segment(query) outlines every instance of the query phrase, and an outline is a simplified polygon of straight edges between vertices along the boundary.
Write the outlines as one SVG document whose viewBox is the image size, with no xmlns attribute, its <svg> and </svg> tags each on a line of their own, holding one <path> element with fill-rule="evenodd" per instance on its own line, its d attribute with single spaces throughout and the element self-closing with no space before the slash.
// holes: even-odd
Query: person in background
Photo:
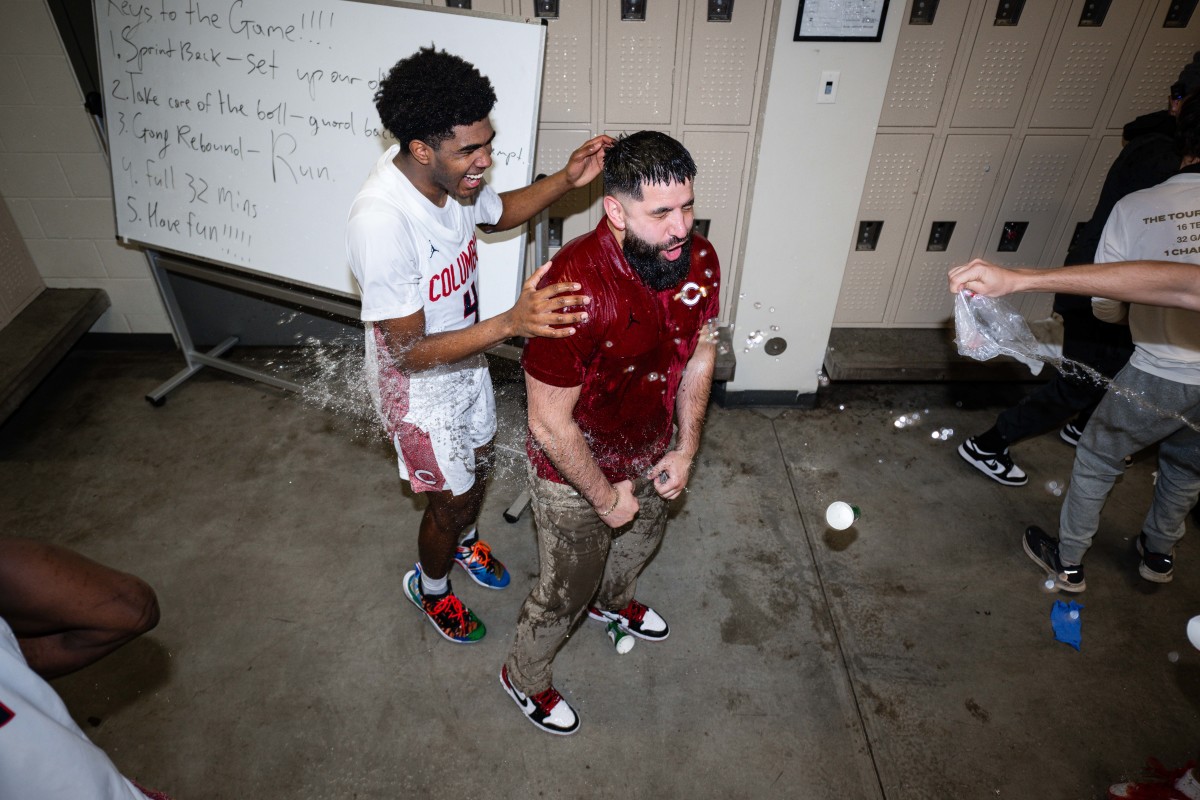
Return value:
<svg viewBox="0 0 1200 800">
<path fill-rule="evenodd" d="M 1080 592 L 1087 588 L 1082 560 L 1099 526 L 1101 510 L 1115 481 L 1125 471 L 1124 455 L 1158 444 L 1158 469 L 1153 501 L 1135 543 L 1140 558 L 1139 576 L 1154 583 L 1168 583 L 1173 577 L 1174 545 L 1185 533 L 1185 518 L 1200 494 L 1200 312 L 1096 296 L 1092 302 L 1098 317 L 1114 322 L 1128 322 L 1136 350 L 1127 365 L 1117 374 L 1078 444 L 1072 475 L 1060 514 L 1058 539 L 1051 538 L 1039 526 L 1028 526 L 1022 541 L 1024 551 L 1063 591 Z M 1096 255 L 1099 263 L 1166 257 L 1200 265 L 1200 243 L 1188 239 L 1200 209 L 1200 95 L 1185 98 L 1178 116 L 1182 158 L 1179 172 L 1161 184 L 1129 195 L 1116 204 L 1104 228 Z M 951 273 L 950 286 L 972 289 L 971 264 Z"/>
<path fill-rule="evenodd" d="M 1029 481 L 1024 470 L 1013 462 L 1008 447 L 1021 440 L 1060 426 L 1059 437 L 1074 447 L 1106 390 L 1104 384 L 1083 373 L 1054 371 L 1050 380 L 1014 406 L 1003 411 L 989 430 L 966 439 L 957 450 L 961 458 L 991 479 L 1006 486 L 1023 486 Z M 1124 147 L 1110 167 L 1093 213 L 1073 241 L 1064 262 L 1068 265 L 1092 263 L 1102 230 L 1114 205 L 1127 194 L 1159 184 L 1179 170 L 1180 157 L 1176 134 L 1178 113 L 1183 98 L 1200 87 L 1200 53 L 1196 53 L 1170 88 L 1167 108 L 1141 116 L 1124 126 Z M 1128 327 L 1096 319 L 1087 298 L 1059 292 L 1054 299 L 1054 310 L 1063 320 L 1063 357 L 1093 369 L 1105 378 L 1111 378 L 1125 365 L 1133 351 Z"/>
<path fill-rule="evenodd" d="M 122 775 L 106 754 L 91 742 L 72 719 L 64 703 L 46 680 L 80 670 L 155 627 L 160 617 L 156 594 L 144 581 L 95 562 L 65 548 L 24 539 L 0 538 L 0 798 L 53 800 L 168 800 L 164 794 L 144 789 Z"/>
<path fill-rule="evenodd" d="M 448 573 L 455 563 L 484 588 L 504 589 L 511 577 L 475 528 L 491 464 L 496 421 L 494 397 L 484 351 L 512 337 L 569 337 L 588 314 L 584 309 L 568 313 L 560 309 L 589 303 L 575 282 L 536 287 L 548 264 L 526 281 L 512 309 L 495 317 L 480 321 L 476 227 L 499 232 L 521 225 L 573 189 L 587 185 L 599 174 L 610 137 L 597 135 L 574 151 L 563 169 L 527 187 L 498 195 L 486 182 L 495 132 L 488 117 L 497 99 L 490 81 L 468 62 L 444 51 L 424 48 L 394 65 L 374 96 L 383 125 L 398 141 L 380 157 L 351 206 L 347 227 L 348 259 L 362 295 L 362 318 L 366 324 L 367 380 L 386 431 L 397 450 L 400 477 L 429 499 L 418 530 L 419 562 L 402 579 L 407 596 L 444 639 L 461 645 L 481 641 L 487 629 L 453 592 Z"/>
</svg>

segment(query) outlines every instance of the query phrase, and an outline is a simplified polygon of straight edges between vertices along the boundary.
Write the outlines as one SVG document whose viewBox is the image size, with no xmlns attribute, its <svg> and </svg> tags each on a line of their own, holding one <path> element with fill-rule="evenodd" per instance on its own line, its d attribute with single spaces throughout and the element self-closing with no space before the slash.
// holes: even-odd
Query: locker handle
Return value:
<svg viewBox="0 0 1200 800">
<path fill-rule="evenodd" d="M 549 19 L 557 19 L 559 16 L 559 0 L 535 0 L 535 17 Z"/>
<path fill-rule="evenodd" d="M 938 0 L 914 0 L 910 15 L 909 22 L 910 25 L 933 25 L 938 7 Z"/>
<path fill-rule="evenodd" d="M 1103 26 L 1106 16 L 1110 8 L 1111 0 L 1087 0 L 1084 4 L 1080 17 L 1078 27 L 1098 27 Z"/>
<path fill-rule="evenodd" d="M 997 246 L 997 252 L 1017 252 L 1029 223 L 1025 221 L 1006 221 L 1003 225 L 999 242 Z"/>
<path fill-rule="evenodd" d="M 620 7 L 622 21 L 645 21 L 646 17 L 646 4 L 647 0 L 621 0 Z"/>
<path fill-rule="evenodd" d="M 1169 4 L 1166 16 L 1163 23 L 1163 28 L 1187 28 L 1197 5 L 1197 0 L 1175 0 Z"/>
<path fill-rule="evenodd" d="M 1017 26 L 1025 4 L 1024 0 L 999 0 L 993 24 L 996 26 Z"/>
<path fill-rule="evenodd" d="M 954 230 L 956 223 L 955 221 L 936 221 L 931 224 L 931 228 L 926 250 L 930 252 L 942 252 L 946 250 Z"/>
<path fill-rule="evenodd" d="M 856 251 L 873 251 L 876 249 L 883 224 L 882 220 L 869 221 L 860 221 L 858 234 L 855 247 Z"/>
<path fill-rule="evenodd" d="M 734 3 L 734 0 L 708 0 L 707 7 L 707 21 L 712 22 L 731 22 Z"/>
</svg>

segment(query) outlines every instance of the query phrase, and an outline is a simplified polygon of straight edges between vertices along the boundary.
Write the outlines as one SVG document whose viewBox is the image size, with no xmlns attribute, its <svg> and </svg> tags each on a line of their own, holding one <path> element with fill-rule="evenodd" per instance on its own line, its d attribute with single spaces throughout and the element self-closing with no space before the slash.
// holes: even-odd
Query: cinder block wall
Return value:
<svg viewBox="0 0 1200 800">
<path fill-rule="evenodd" d="M 3 0 L 0 4 L 0 193 L 47 288 L 103 288 L 113 304 L 91 330 L 118 333 L 162 333 L 171 330 L 142 251 L 120 245 L 116 240 L 110 172 L 99 135 L 83 105 L 81 93 L 44 0 Z"/>
</svg>

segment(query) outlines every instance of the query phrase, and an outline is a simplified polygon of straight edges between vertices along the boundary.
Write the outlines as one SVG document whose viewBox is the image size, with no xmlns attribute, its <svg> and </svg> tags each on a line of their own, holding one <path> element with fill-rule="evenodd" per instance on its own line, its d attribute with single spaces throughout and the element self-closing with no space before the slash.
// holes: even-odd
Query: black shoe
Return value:
<svg viewBox="0 0 1200 800">
<path fill-rule="evenodd" d="M 958 447 L 958 454 L 968 463 L 990 478 L 1002 484 L 1012 486 L 1021 486 L 1027 483 L 1028 479 L 1024 471 L 1013 463 L 1007 448 L 997 453 L 989 453 L 978 448 L 975 437 L 971 437 Z"/>
<path fill-rule="evenodd" d="M 1058 541 L 1048 536 L 1039 526 L 1029 526 L 1023 536 L 1023 548 L 1027 555 L 1044 570 L 1052 580 L 1054 588 L 1069 592 L 1078 593 L 1087 589 L 1082 565 L 1062 565 L 1058 552 Z M 1048 579 L 1047 584 L 1052 583 Z"/>
<path fill-rule="evenodd" d="M 1170 583 L 1173 578 L 1173 553 L 1157 553 L 1148 550 L 1146 542 L 1146 533 L 1141 533 L 1136 541 L 1136 548 L 1142 559 L 1139 568 L 1139 574 L 1146 580 L 1158 583 Z"/>
<path fill-rule="evenodd" d="M 1059 434 L 1061 440 L 1074 448 L 1078 443 L 1083 434 L 1083 428 L 1079 427 L 1073 422 L 1069 422 L 1060 429 Z"/>
</svg>

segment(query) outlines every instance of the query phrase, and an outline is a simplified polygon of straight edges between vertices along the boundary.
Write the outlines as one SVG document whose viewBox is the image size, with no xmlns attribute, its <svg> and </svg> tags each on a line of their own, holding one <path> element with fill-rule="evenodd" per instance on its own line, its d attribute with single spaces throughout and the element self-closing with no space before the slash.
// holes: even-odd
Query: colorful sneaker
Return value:
<svg viewBox="0 0 1200 800">
<path fill-rule="evenodd" d="M 451 589 L 444 595 L 433 597 L 426 597 L 422 594 L 420 586 L 420 564 L 404 576 L 404 583 L 406 594 L 412 603 L 418 607 L 442 637 L 454 643 L 469 644 L 479 642 L 487 632 L 484 624 L 456 597 Z"/>
<path fill-rule="evenodd" d="M 453 561 L 464 569 L 476 583 L 486 588 L 499 590 L 509 585 L 510 575 L 502 563 L 492 555 L 490 546 L 481 539 L 477 539 L 470 547 L 458 546 Z"/>
<path fill-rule="evenodd" d="M 651 608 L 633 599 L 625 608 L 618 611 L 609 611 L 590 605 L 587 612 L 591 619 L 606 622 L 616 622 L 621 629 L 639 638 L 656 641 L 666 639 L 669 634 L 669 628 L 664 619 Z"/>
<path fill-rule="evenodd" d="M 1136 548 L 1142 560 L 1139 566 L 1139 574 L 1146 580 L 1158 583 L 1170 583 L 1173 578 L 1173 550 L 1169 553 L 1157 553 L 1148 550 L 1145 532 L 1141 533 L 1136 540 Z"/>
<path fill-rule="evenodd" d="M 1028 482 L 1028 478 L 1022 469 L 1014 464 L 1007 448 L 997 453 L 991 453 L 981 450 L 977 447 L 975 437 L 971 437 L 958 447 L 958 453 L 965 461 L 973 466 L 985 475 L 1002 484 L 1010 486 L 1022 486 Z"/>
<path fill-rule="evenodd" d="M 1077 446 L 1083 434 L 1083 428 L 1079 427 L 1073 422 L 1069 422 L 1061 428 L 1059 432 L 1060 439 L 1067 444 L 1073 447 Z"/>
<path fill-rule="evenodd" d="M 1044 570 L 1052 580 L 1055 588 L 1074 593 L 1082 592 L 1087 588 L 1082 565 L 1063 565 L 1059 557 L 1057 540 L 1050 537 L 1038 526 L 1030 526 L 1026 531 L 1023 538 L 1023 547 L 1027 555 Z"/>
<path fill-rule="evenodd" d="M 553 686 L 534 695 L 526 695 L 512 685 L 508 678 L 506 665 L 501 669 L 500 678 L 503 687 L 528 719 L 537 727 L 546 732 L 557 735 L 570 735 L 579 729 L 580 721 L 574 710 Z"/>
<path fill-rule="evenodd" d="M 1200 783 L 1197 779 L 1192 763 L 1175 770 L 1167 770 L 1156 759 L 1150 759 L 1149 766 L 1155 777 L 1145 781 L 1119 783 L 1109 787 L 1107 797 L 1111 800 L 1200 800 Z"/>
</svg>

